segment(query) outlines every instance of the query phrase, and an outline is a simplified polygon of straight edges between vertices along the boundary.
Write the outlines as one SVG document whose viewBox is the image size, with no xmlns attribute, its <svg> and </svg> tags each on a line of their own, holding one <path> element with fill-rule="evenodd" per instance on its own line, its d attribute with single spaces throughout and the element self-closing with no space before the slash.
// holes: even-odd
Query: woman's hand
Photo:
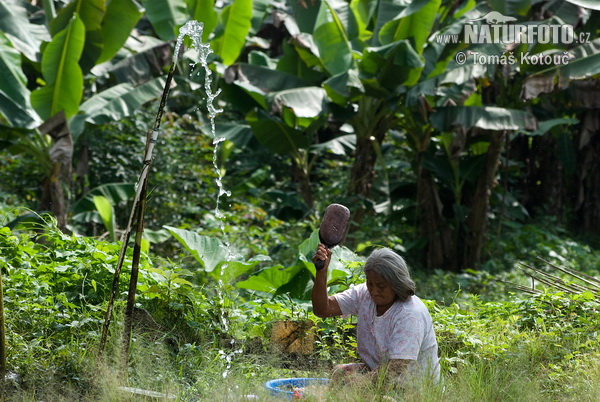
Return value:
<svg viewBox="0 0 600 402">
<path fill-rule="evenodd" d="M 323 318 L 340 315 L 342 314 L 340 307 L 335 297 L 328 295 L 327 280 L 328 275 L 327 271 L 331 258 L 332 252 L 322 244 L 319 245 L 312 260 L 316 266 L 316 261 L 320 260 L 324 262 L 323 269 L 317 269 L 313 284 L 312 295 L 312 301 L 313 311 L 316 316 Z"/>
<path fill-rule="evenodd" d="M 332 256 L 332 251 L 328 248 L 322 244 L 319 244 L 317 249 L 311 261 L 316 265 L 318 271 L 322 269 L 327 270 Z M 319 268 L 316 261 L 323 261 L 323 267 Z"/>
</svg>

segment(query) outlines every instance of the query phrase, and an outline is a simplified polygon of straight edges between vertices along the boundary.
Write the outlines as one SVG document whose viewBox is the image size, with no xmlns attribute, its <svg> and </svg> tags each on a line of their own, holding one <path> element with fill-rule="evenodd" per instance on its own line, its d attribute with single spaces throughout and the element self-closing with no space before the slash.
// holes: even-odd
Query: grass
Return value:
<svg viewBox="0 0 600 402">
<path fill-rule="evenodd" d="M 93 351 L 80 351 L 83 360 L 79 362 L 79 377 L 67 379 L 48 373 L 47 377 L 24 381 L 21 387 L 7 386 L 3 401 L 64 401 L 83 400 L 106 401 L 147 401 L 164 399 L 125 391 L 121 387 L 127 387 L 167 394 L 179 401 L 278 401 L 283 400 L 270 394 L 263 384 L 268 380 L 278 378 L 305 377 L 328 377 L 330 364 L 322 360 L 315 366 L 307 366 L 308 359 L 291 359 L 287 356 L 267 351 L 252 354 L 219 349 L 210 344 L 198 345 L 188 344 L 178 345 L 176 351 L 161 339 L 148 339 L 138 333 L 133 340 L 127 380 L 119 371 L 119 359 L 114 356 L 116 348 L 111 348 L 112 357 L 100 363 L 94 357 Z M 424 385 L 401 391 L 389 390 L 370 383 L 360 383 L 327 389 L 306 396 L 309 401 L 473 401 L 592 401 L 600 398 L 600 353 L 594 345 L 587 350 L 582 347 L 590 336 L 582 335 L 562 340 L 550 335 L 524 331 L 504 350 L 488 355 L 483 349 L 464 344 L 451 354 L 465 358 L 453 365 L 443 364 L 443 386 Z M 471 321 L 478 324 L 474 335 L 483 339 L 485 330 L 493 332 L 485 335 L 487 339 L 505 339 L 509 332 L 500 325 L 487 325 L 481 317 L 472 316 Z M 564 356 L 557 350 L 572 351 Z"/>
<path fill-rule="evenodd" d="M 8 332 L 8 368 L 21 376 L 21 382 L 5 384 L 2 400 L 13 401 L 134 401 L 159 399 L 123 391 L 123 386 L 171 395 L 182 401 L 243 401 L 256 397 L 262 401 L 276 401 L 263 386 L 268 379 L 296 377 L 328 377 L 332 364 L 352 360 L 353 349 L 350 323 L 341 318 L 328 319 L 315 355 L 294 359 L 269 349 L 268 324 L 287 314 L 284 308 L 293 307 L 290 317 L 316 319 L 300 305 L 284 306 L 271 299 L 249 303 L 232 290 L 224 295 L 228 305 L 210 296 L 211 286 L 166 287 L 159 281 L 145 283 L 152 296 L 143 295 L 137 301 L 156 306 L 161 329 L 145 334 L 139 328 L 132 339 L 127 375 L 121 373 L 119 325 L 122 321 L 122 304 L 117 303 L 105 361 L 96 360 L 96 344 L 103 316 L 105 298 L 92 290 L 111 279 L 107 258 L 114 245 L 95 242 L 91 239 L 73 238 L 50 232 L 41 245 L 3 229 L 0 262 L 4 271 Z M 583 401 L 600 400 L 600 354 L 598 347 L 600 328 L 600 304 L 592 294 L 570 295 L 548 292 L 533 296 L 525 294 L 511 295 L 494 282 L 492 272 L 483 271 L 458 274 L 438 272 L 416 279 L 432 313 L 440 347 L 444 387 L 420 386 L 400 392 L 364 383 L 329 389 L 307 399 L 322 401 L 540 401 Z M 574 261 L 575 267 L 593 266 L 598 257 L 586 247 L 575 246 L 569 241 L 568 257 Z M 228 312 L 229 327 L 239 339 L 232 345 L 223 341 L 218 322 L 222 310 Z M 559 237 L 545 237 L 548 249 L 558 249 Z M 246 347 L 254 338 L 263 339 L 258 347 Z"/>
</svg>

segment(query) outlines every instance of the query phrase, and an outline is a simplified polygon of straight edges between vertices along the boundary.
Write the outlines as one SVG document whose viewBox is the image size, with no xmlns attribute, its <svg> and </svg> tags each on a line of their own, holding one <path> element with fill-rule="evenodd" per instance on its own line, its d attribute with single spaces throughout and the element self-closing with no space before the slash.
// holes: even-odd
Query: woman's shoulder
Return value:
<svg viewBox="0 0 600 402">
<path fill-rule="evenodd" d="M 347 289 L 341 292 L 336 294 L 335 296 L 338 300 L 343 299 L 347 299 L 359 301 L 363 299 L 368 296 L 368 292 L 365 282 L 357 285 L 352 285 Z"/>
<path fill-rule="evenodd" d="M 405 301 L 398 302 L 398 306 L 400 311 L 401 311 L 405 314 L 421 314 L 428 311 L 427 307 L 420 298 L 413 294 L 410 298 Z"/>
</svg>

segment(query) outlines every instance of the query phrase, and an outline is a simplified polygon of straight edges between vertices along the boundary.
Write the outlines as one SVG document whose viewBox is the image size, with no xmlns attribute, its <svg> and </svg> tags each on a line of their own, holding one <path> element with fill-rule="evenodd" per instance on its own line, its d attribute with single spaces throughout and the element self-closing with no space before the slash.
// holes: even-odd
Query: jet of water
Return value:
<svg viewBox="0 0 600 402">
<path fill-rule="evenodd" d="M 217 291 L 222 306 L 224 305 L 225 299 L 220 289 L 225 288 L 222 279 L 223 273 L 228 264 L 233 258 L 233 254 L 231 250 L 231 246 L 225 232 L 225 217 L 220 210 L 220 201 L 222 196 L 229 196 L 232 194 L 224 188 L 222 181 L 222 172 L 218 165 L 218 146 L 226 139 L 217 135 L 215 124 L 215 116 L 223 111 L 215 107 L 213 102 L 220 93 L 220 88 L 215 92 L 212 91 L 212 72 L 208 65 L 208 58 L 212 51 L 210 45 L 202 42 L 203 24 L 192 20 L 183 25 L 180 29 L 176 44 L 175 50 L 174 63 L 177 63 L 183 40 L 186 35 L 190 37 L 192 41 L 192 48 L 195 48 L 198 53 L 198 59 L 205 72 L 204 87 L 207 98 L 207 108 L 210 120 L 211 132 L 213 139 L 213 167 L 217 177 L 215 180 L 218 187 L 215 210 L 215 216 L 222 221 L 220 227 L 228 253 L 227 261 L 221 268 L 221 273 L 219 281 L 219 288 Z M 226 362 L 226 368 L 223 374 L 223 378 L 226 378 L 231 367 L 231 363 L 234 355 L 242 350 L 234 350 L 234 346 L 235 340 L 231 339 L 231 343 L 232 353 L 227 353 L 221 349 L 220 353 Z M 226 316 L 221 313 L 221 323 L 226 333 L 229 327 Z M 191 63 L 192 71 L 196 63 Z"/>
</svg>

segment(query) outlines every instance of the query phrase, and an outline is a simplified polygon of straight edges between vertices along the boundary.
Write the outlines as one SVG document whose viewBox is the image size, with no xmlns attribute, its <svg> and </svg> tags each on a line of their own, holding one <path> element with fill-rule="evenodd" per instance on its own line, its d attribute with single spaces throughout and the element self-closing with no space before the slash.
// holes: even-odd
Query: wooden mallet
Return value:
<svg viewBox="0 0 600 402">
<path fill-rule="evenodd" d="M 319 238 L 321 243 L 330 249 L 339 244 L 343 239 L 346 233 L 350 216 L 350 212 L 348 208 L 340 204 L 334 203 L 327 207 L 319 229 Z M 319 270 L 323 268 L 325 261 L 321 260 L 317 260 L 315 264 L 316 269 Z"/>
</svg>

